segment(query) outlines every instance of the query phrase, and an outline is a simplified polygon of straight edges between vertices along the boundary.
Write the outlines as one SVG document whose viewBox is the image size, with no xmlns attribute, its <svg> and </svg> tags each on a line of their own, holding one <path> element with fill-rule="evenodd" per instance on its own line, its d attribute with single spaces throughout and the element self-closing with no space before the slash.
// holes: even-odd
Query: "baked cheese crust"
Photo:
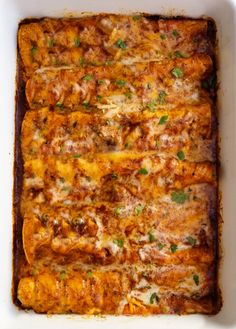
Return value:
<svg viewBox="0 0 236 329">
<path fill-rule="evenodd" d="M 22 112 L 20 144 L 23 167 L 19 208 L 22 219 L 22 227 L 18 240 L 18 259 L 15 263 L 17 304 L 24 308 L 50 314 L 59 313 L 135 315 L 162 314 L 216 313 L 220 306 L 217 279 L 217 220 L 217 195 L 215 86 L 214 39 L 210 34 L 210 20 L 160 18 L 144 15 L 127 16 L 103 14 L 92 17 L 32 20 L 21 23 L 18 31 L 19 75 L 24 87 L 20 92 L 23 101 L 17 109 Z"/>
</svg>

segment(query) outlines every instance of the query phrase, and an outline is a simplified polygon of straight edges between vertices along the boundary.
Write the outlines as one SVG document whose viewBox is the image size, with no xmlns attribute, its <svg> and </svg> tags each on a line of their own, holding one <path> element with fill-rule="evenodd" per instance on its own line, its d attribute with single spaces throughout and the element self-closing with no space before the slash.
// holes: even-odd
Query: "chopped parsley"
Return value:
<svg viewBox="0 0 236 329">
<path fill-rule="evenodd" d="M 60 280 L 62 280 L 66 279 L 67 276 L 66 271 L 61 271 L 60 274 Z"/>
<path fill-rule="evenodd" d="M 115 210 L 115 214 L 119 216 L 120 215 L 121 215 L 122 208 L 120 207 L 116 207 Z"/>
<path fill-rule="evenodd" d="M 124 147 L 127 149 L 129 147 L 129 143 L 125 143 Z"/>
<path fill-rule="evenodd" d="M 173 30 L 172 33 L 172 35 L 176 38 L 178 38 L 180 35 L 178 31 L 177 30 Z"/>
<path fill-rule="evenodd" d="M 164 34 L 160 34 L 160 38 L 163 40 L 167 39 L 166 38 L 166 35 Z"/>
<path fill-rule="evenodd" d="M 74 39 L 74 43 L 76 47 L 79 47 L 81 43 L 80 39 L 81 38 L 77 37 Z"/>
<path fill-rule="evenodd" d="M 148 233 L 149 241 L 150 243 L 151 241 L 151 243 L 156 241 L 156 239 L 154 235 L 153 235 L 151 231 Z"/>
<path fill-rule="evenodd" d="M 148 174 L 148 172 L 146 168 L 140 168 L 138 171 L 139 174 L 146 175 Z"/>
<path fill-rule="evenodd" d="M 123 80 L 117 80 L 116 83 L 119 87 L 121 87 L 125 86 L 126 82 Z"/>
<path fill-rule="evenodd" d="M 165 115 L 161 117 L 159 121 L 159 125 L 161 125 L 165 124 L 168 119 L 168 115 Z"/>
<path fill-rule="evenodd" d="M 34 56 L 37 50 L 37 46 L 33 45 L 35 46 L 32 46 L 30 52 L 31 50 L 31 55 Z"/>
<path fill-rule="evenodd" d="M 49 47 L 53 47 L 55 43 L 56 42 L 52 39 L 48 39 L 48 45 Z"/>
<path fill-rule="evenodd" d="M 57 107 L 63 109 L 64 107 L 62 103 L 61 102 L 57 102 L 55 105 L 55 107 Z"/>
<path fill-rule="evenodd" d="M 171 244 L 170 248 L 172 253 L 175 253 L 177 251 L 178 247 L 176 244 Z"/>
<path fill-rule="evenodd" d="M 122 239 L 114 239 L 113 242 L 115 244 L 119 247 L 122 248 L 124 245 L 124 240 Z"/>
<path fill-rule="evenodd" d="M 161 250 L 165 247 L 165 244 L 159 243 L 158 243 L 157 247 L 160 251 Z"/>
<path fill-rule="evenodd" d="M 83 80 L 87 81 L 91 81 L 93 78 L 93 76 L 89 74 L 88 74 L 84 76 L 83 79 Z"/>
<path fill-rule="evenodd" d="M 150 299 L 150 304 L 154 304 L 154 301 L 158 302 L 159 300 L 159 298 L 155 292 L 151 294 Z"/>
<path fill-rule="evenodd" d="M 181 149 L 177 154 L 178 159 L 182 161 L 183 160 L 185 159 L 185 155 L 183 151 Z"/>
<path fill-rule="evenodd" d="M 138 21 L 142 18 L 141 17 L 140 15 L 136 15 L 132 17 L 134 21 Z"/>
<path fill-rule="evenodd" d="M 89 106 L 89 102 L 85 101 L 82 103 L 83 107 L 88 108 Z"/>
<path fill-rule="evenodd" d="M 128 99 L 132 99 L 132 93 L 128 92 L 124 94 Z"/>
<path fill-rule="evenodd" d="M 165 91 L 160 91 L 158 99 L 161 106 L 162 105 L 165 103 L 165 98 L 167 95 Z"/>
<path fill-rule="evenodd" d="M 183 72 L 181 68 L 177 67 L 175 67 L 171 72 L 174 77 L 178 78 L 182 78 L 183 76 Z"/>
<path fill-rule="evenodd" d="M 118 178 L 118 174 L 114 172 L 111 174 L 111 178 L 114 180 L 117 180 Z"/>
<path fill-rule="evenodd" d="M 136 206 L 134 210 L 136 216 L 137 214 L 137 216 L 140 215 L 145 207 L 146 206 L 141 205 L 137 205 L 139 206 Z"/>
<path fill-rule="evenodd" d="M 190 236 L 189 236 L 186 238 L 188 242 L 191 246 L 195 246 L 197 241 L 197 240 Z"/>
<path fill-rule="evenodd" d="M 196 285 L 198 286 L 199 284 L 199 276 L 195 274 L 193 275 L 193 279 Z"/>
<path fill-rule="evenodd" d="M 76 154 L 72 156 L 75 158 L 80 158 L 81 156 L 81 154 Z"/>
<path fill-rule="evenodd" d="M 127 46 L 125 42 L 121 39 L 118 39 L 116 43 L 116 46 L 119 48 L 123 49 L 123 50 L 127 48 Z"/>
<path fill-rule="evenodd" d="M 183 204 L 186 201 L 188 200 L 188 194 L 187 194 L 183 191 L 176 191 L 178 192 L 173 192 L 171 195 L 171 199 L 174 203 L 175 202 L 179 204 Z"/>
<path fill-rule="evenodd" d="M 174 54 L 176 58 L 185 58 L 185 56 L 179 51 L 175 51 Z"/>
<path fill-rule="evenodd" d="M 97 82 L 100 86 L 101 85 L 105 83 L 106 82 L 102 79 L 98 79 Z"/>
<path fill-rule="evenodd" d="M 86 272 L 86 276 L 87 278 L 91 278 L 92 276 L 92 271 L 90 270 Z"/>
<path fill-rule="evenodd" d="M 148 109 L 152 112 L 156 111 L 155 110 L 156 105 L 157 107 L 157 102 L 155 99 L 153 100 L 148 103 L 147 104 Z"/>
<path fill-rule="evenodd" d="M 84 57 L 81 57 L 79 60 L 79 64 L 82 66 L 84 66 L 86 63 L 86 61 Z"/>
<path fill-rule="evenodd" d="M 101 100 L 102 98 L 102 96 L 101 95 L 97 95 L 96 98 L 97 100 Z"/>
</svg>

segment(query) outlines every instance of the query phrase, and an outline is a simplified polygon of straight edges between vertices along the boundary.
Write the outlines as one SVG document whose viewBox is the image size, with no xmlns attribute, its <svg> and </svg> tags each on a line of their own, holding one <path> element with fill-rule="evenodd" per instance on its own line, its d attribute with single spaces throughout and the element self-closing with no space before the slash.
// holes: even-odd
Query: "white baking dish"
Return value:
<svg viewBox="0 0 236 329">
<path fill-rule="evenodd" d="M 236 251 L 236 190 L 236 107 L 234 86 L 236 82 L 236 54 L 235 50 L 236 30 L 236 0 L 115 0 L 89 0 L 85 1 L 77 0 L 0 0 L 0 123 L 1 141 L 0 192 L 0 320 L 0 329 L 68 328 L 98 328 L 140 328 L 147 327 L 192 329 L 215 328 L 236 328 L 236 257 L 234 251 Z M 103 12 L 130 13 L 138 11 L 168 15 L 183 15 L 197 17 L 204 15 L 214 18 L 218 28 L 220 68 L 219 73 L 220 88 L 219 93 L 219 114 L 221 145 L 221 173 L 220 182 L 223 195 L 224 220 L 223 237 L 223 261 L 221 265 L 221 275 L 220 280 L 222 288 L 224 304 L 221 312 L 215 316 L 192 315 L 184 316 L 128 317 L 111 317 L 101 318 L 73 316 L 55 316 L 37 315 L 31 312 L 27 313 L 19 310 L 11 302 L 12 251 L 12 207 L 14 124 L 16 52 L 16 35 L 18 22 L 25 17 L 40 16 L 62 16 L 69 13 L 77 15 L 83 12 Z"/>
</svg>

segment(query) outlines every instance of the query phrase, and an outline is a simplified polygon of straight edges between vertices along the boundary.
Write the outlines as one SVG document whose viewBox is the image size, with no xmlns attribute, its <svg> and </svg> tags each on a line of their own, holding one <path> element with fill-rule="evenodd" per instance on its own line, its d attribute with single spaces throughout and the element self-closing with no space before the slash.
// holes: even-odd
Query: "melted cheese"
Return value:
<svg viewBox="0 0 236 329">
<path fill-rule="evenodd" d="M 24 172 L 21 204 L 23 249 L 20 253 L 18 280 L 18 298 L 23 307 L 44 313 L 115 314 L 146 314 L 203 312 L 210 314 L 215 311 L 213 291 L 216 287 L 215 258 L 215 230 L 212 217 L 216 210 L 216 185 L 213 124 L 215 115 L 209 90 L 202 89 L 202 81 L 212 75 L 212 46 L 207 33 L 208 22 L 204 20 L 158 19 L 141 16 L 103 15 L 73 19 L 44 19 L 30 23 L 21 24 L 18 34 L 19 51 L 22 61 L 21 69 L 26 83 L 25 95 L 29 106 L 22 123 L 21 140 Z"/>
</svg>

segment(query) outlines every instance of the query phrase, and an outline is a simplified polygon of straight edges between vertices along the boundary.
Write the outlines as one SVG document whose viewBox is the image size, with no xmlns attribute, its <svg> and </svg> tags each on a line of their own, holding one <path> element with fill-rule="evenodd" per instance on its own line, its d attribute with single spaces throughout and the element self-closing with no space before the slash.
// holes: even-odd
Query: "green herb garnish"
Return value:
<svg viewBox="0 0 236 329">
<path fill-rule="evenodd" d="M 182 78 L 183 76 L 183 72 L 181 68 L 177 67 L 175 67 L 171 72 L 174 77 L 178 78 Z"/>
<path fill-rule="evenodd" d="M 84 66 L 86 62 L 85 58 L 83 57 L 82 56 L 79 60 L 79 64 L 82 66 Z"/>
<path fill-rule="evenodd" d="M 136 216 L 140 215 L 145 207 L 146 206 L 140 205 L 139 205 L 135 207 L 134 211 Z"/>
<path fill-rule="evenodd" d="M 48 39 L 48 45 L 49 47 L 53 47 L 55 43 L 56 42 L 52 39 Z"/>
<path fill-rule="evenodd" d="M 195 246 L 197 241 L 197 240 L 190 236 L 189 236 L 186 238 L 188 242 L 191 246 Z"/>
<path fill-rule="evenodd" d="M 100 79 L 96 81 L 98 82 L 97 83 L 100 85 L 104 84 L 106 82 L 104 80 Z"/>
<path fill-rule="evenodd" d="M 167 39 L 166 38 L 166 35 L 164 34 L 160 34 L 160 38 L 163 40 Z"/>
<path fill-rule="evenodd" d="M 159 140 L 156 140 L 155 144 L 156 142 L 156 147 L 158 147 L 162 144 L 161 143 Z"/>
<path fill-rule="evenodd" d="M 97 95 L 96 98 L 97 100 L 101 100 L 102 98 L 102 96 L 101 95 Z"/>
<path fill-rule="evenodd" d="M 122 239 L 114 239 L 113 242 L 115 244 L 119 247 L 122 248 L 124 245 L 124 240 Z"/>
<path fill-rule="evenodd" d="M 150 304 L 154 304 L 154 301 L 158 302 L 159 300 L 159 299 L 156 293 L 155 292 L 151 294 L 150 299 Z"/>
<path fill-rule="evenodd" d="M 79 47 L 81 42 L 79 37 L 76 37 L 74 40 L 75 46 L 78 47 Z"/>
<path fill-rule="evenodd" d="M 139 174 L 146 175 L 148 174 L 148 172 L 146 168 L 140 168 L 138 171 Z"/>
<path fill-rule="evenodd" d="M 183 151 L 181 149 L 177 154 L 178 159 L 182 161 L 183 160 L 185 159 L 185 155 Z"/>
<path fill-rule="evenodd" d="M 185 58 L 185 56 L 179 51 L 175 51 L 174 54 L 176 58 Z"/>
<path fill-rule="evenodd" d="M 114 180 L 117 180 L 118 178 L 118 174 L 114 172 L 114 173 L 111 174 L 111 178 Z"/>
<path fill-rule="evenodd" d="M 178 192 L 173 192 L 171 195 L 171 199 L 174 203 L 175 202 L 179 204 L 183 204 L 186 201 L 188 200 L 188 196 L 185 192 L 181 191 L 176 191 Z"/>
<path fill-rule="evenodd" d="M 193 275 L 193 279 L 196 285 L 198 286 L 199 284 L 199 276 L 195 274 Z"/>
<path fill-rule="evenodd" d="M 66 279 L 67 276 L 66 271 L 61 271 L 60 274 L 60 280 L 62 280 Z"/>
<path fill-rule="evenodd" d="M 124 94 L 128 99 L 132 99 L 132 93 L 128 92 Z"/>
<path fill-rule="evenodd" d="M 151 243 L 156 241 L 156 239 L 154 235 L 153 235 L 151 231 L 148 233 L 149 241 L 150 243 L 151 241 Z"/>
<path fill-rule="evenodd" d="M 83 79 L 83 80 L 87 81 L 91 81 L 93 78 L 93 76 L 89 74 L 88 74 L 84 76 Z"/>
<path fill-rule="evenodd" d="M 85 101 L 82 103 L 83 107 L 88 108 L 89 106 L 89 102 Z"/>
<path fill-rule="evenodd" d="M 155 99 L 153 100 L 148 103 L 147 104 L 148 109 L 152 112 L 156 111 L 155 110 L 156 105 L 157 107 L 157 102 Z"/>
<path fill-rule="evenodd" d="M 141 19 L 141 16 L 140 15 L 136 15 L 131 18 L 135 21 L 137 21 Z"/>
<path fill-rule="evenodd" d="M 158 99 L 159 99 L 160 106 L 161 104 L 162 106 L 165 102 L 165 98 L 167 95 L 165 91 L 160 91 Z"/>
<path fill-rule="evenodd" d="M 172 33 L 172 35 L 176 38 L 180 36 L 179 32 L 177 30 L 173 30 Z"/>
<path fill-rule="evenodd" d="M 123 80 L 117 80 L 116 83 L 119 87 L 121 87 L 125 86 L 126 82 Z"/>
<path fill-rule="evenodd" d="M 172 253 L 175 253 L 176 252 L 178 248 L 176 244 L 171 244 L 170 248 Z"/>
<path fill-rule="evenodd" d="M 168 119 L 168 115 L 165 115 L 161 117 L 159 121 L 159 125 L 161 125 L 165 124 Z"/>
<path fill-rule="evenodd" d="M 86 272 L 86 276 L 87 278 L 91 278 L 92 276 L 92 271 L 90 270 Z"/>
<path fill-rule="evenodd" d="M 116 43 L 116 46 L 119 48 L 123 49 L 123 50 L 127 48 L 127 46 L 125 42 L 121 39 L 118 39 Z"/>
<path fill-rule="evenodd" d="M 55 105 L 55 107 L 57 107 L 63 109 L 64 107 L 62 103 L 61 102 L 57 102 Z"/>
<path fill-rule="evenodd" d="M 121 216 L 122 207 L 116 207 L 115 210 L 115 214 L 119 216 L 120 214 Z"/>
<path fill-rule="evenodd" d="M 160 251 L 161 250 L 165 247 L 165 244 L 159 243 L 158 243 L 157 247 Z"/>
<path fill-rule="evenodd" d="M 37 46 L 35 44 L 33 47 L 32 45 L 30 52 L 31 50 L 31 55 L 34 56 L 37 50 Z"/>
<path fill-rule="evenodd" d="M 81 154 L 76 154 L 72 156 L 75 158 L 80 158 L 81 156 Z"/>
</svg>

